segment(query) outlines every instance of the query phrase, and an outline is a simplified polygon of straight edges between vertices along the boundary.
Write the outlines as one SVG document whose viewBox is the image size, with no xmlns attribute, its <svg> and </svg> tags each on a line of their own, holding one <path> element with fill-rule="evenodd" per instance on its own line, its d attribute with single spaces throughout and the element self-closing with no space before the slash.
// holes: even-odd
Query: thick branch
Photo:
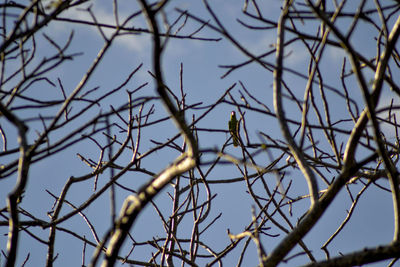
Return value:
<svg viewBox="0 0 400 267">
<path fill-rule="evenodd" d="M 18 130 L 19 152 L 20 152 L 18 168 L 18 176 L 16 184 L 13 190 L 9 193 L 7 201 L 8 211 L 10 216 L 9 221 L 9 230 L 7 248 L 8 255 L 7 256 L 6 267 L 11 267 L 15 266 L 15 262 L 17 254 L 19 232 L 18 203 L 21 198 L 26 186 L 28 178 L 28 174 L 30 165 L 30 159 L 28 150 L 29 148 L 26 136 L 28 129 L 26 125 L 13 114 L 10 112 L 0 103 L 0 111 Z"/>
<path fill-rule="evenodd" d="M 311 208 L 318 200 L 318 186 L 314 175 L 305 159 L 303 154 L 298 147 L 290 132 L 289 128 L 286 122 L 284 111 L 282 105 L 282 92 L 281 88 L 283 71 L 284 41 L 284 26 L 289 8 L 291 4 L 291 1 L 286 1 L 283 11 L 279 20 L 278 27 L 277 48 L 276 52 L 277 62 L 276 67 L 274 71 L 274 106 L 281 129 L 282 133 L 287 141 L 290 149 L 295 159 L 299 166 L 307 181 L 311 197 Z"/>
<path fill-rule="evenodd" d="M 157 84 L 157 91 L 161 98 L 168 112 L 180 130 L 182 135 L 188 146 L 187 151 L 172 164 L 163 171 L 138 191 L 138 196 L 131 196 L 126 199 L 122 208 L 120 216 L 116 223 L 115 231 L 111 238 L 106 254 L 106 258 L 101 266 L 113 266 L 124 241 L 138 215 L 146 205 L 150 201 L 173 179 L 177 176 L 188 171 L 196 166 L 198 157 L 198 153 L 197 144 L 189 128 L 186 123 L 182 113 L 178 112 L 169 97 L 164 84 L 161 68 L 161 59 L 162 49 L 159 31 L 155 16 L 157 12 L 152 10 L 145 0 L 140 0 L 144 12 L 147 18 L 150 29 L 154 33 L 153 38 L 153 63 L 154 73 Z"/>
</svg>

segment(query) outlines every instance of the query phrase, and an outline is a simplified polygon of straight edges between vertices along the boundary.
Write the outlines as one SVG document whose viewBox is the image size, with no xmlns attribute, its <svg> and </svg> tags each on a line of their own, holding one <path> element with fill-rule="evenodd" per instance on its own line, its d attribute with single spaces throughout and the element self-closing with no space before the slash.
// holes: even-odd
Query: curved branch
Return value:
<svg viewBox="0 0 400 267">
<path fill-rule="evenodd" d="M 353 70 L 356 76 L 363 95 L 366 107 L 363 113 L 364 116 L 358 125 L 362 125 L 362 129 L 366 126 L 367 118 L 371 121 L 373 127 L 374 139 L 377 145 L 378 154 L 383 160 L 392 191 L 395 225 L 393 240 L 396 242 L 400 240 L 400 201 L 399 178 L 399 174 L 396 168 L 387 153 L 384 142 L 382 139 L 379 123 L 376 116 L 375 110 L 379 100 L 382 91 L 384 78 L 388 63 L 400 33 L 400 18 L 399 16 L 388 38 L 386 49 L 380 57 L 375 74 L 372 94 L 370 93 L 365 79 L 360 67 L 360 62 L 355 51 L 349 42 L 349 39 L 340 33 L 340 32 L 310 1 L 307 1 L 311 8 L 321 20 L 325 21 L 328 26 L 341 42 L 344 48 L 349 55 Z M 348 142 L 353 148 L 352 152 L 354 157 L 356 142 Z"/>
<path fill-rule="evenodd" d="M 160 7 L 159 5 L 156 10 L 152 10 L 145 0 L 140 0 L 144 14 L 146 15 L 149 26 L 153 35 L 153 63 L 154 73 L 157 84 L 157 91 L 161 98 L 169 114 L 179 129 L 187 144 L 187 151 L 175 160 L 173 164 L 165 169 L 151 180 L 139 190 L 137 196 L 130 195 L 125 201 L 121 210 L 120 216 L 115 224 L 115 230 L 111 237 L 102 266 L 113 266 L 117 258 L 122 245 L 139 213 L 143 210 L 147 203 L 151 201 L 169 182 L 177 176 L 188 171 L 196 166 L 198 159 L 198 150 L 196 141 L 185 121 L 183 114 L 176 109 L 169 97 L 164 84 L 161 68 L 161 60 L 162 48 L 158 26 L 155 16 Z M 92 264 L 96 263 L 97 259 L 96 257 Z"/>
<path fill-rule="evenodd" d="M 13 190 L 9 193 L 7 201 L 8 211 L 10 217 L 9 220 L 9 228 L 7 248 L 8 255 L 7 256 L 6 267 L 11 267 L 15 265 L 16 256 L 18 244 L 19 230 L 18 202 L 21 198 L 24 191 L 27 183 L 30 164 L 29 148 L 27 140 L 26 135 L 28 128 L 24 123 L 7 109 L 0 102 L 0 113 L 6 117 L 18 130 L 19 151 L 20 153 L 18 165 L 18 176 L 16 184 Z"/>
<path fill-rule="evenodd" d="M 356 173 L 358 169 L 375 158 L 375 155 L 372 155 L 367 158 L 347 169 L 343 169 L 341 174 L 337 177 L 324 194 L 313 207 L 299 223 L 280 243 L 269 255 L 263 263 L 263 267 L 277 266 L 291 250 L 312 228 L 327 209 L 339 192 L 350 178 Z"/>
<path fill-rule="evenodd" d="M 311 209 L 318 200 L 318 186 L 314 175 L 305 159 L 303 154 L 298 147 L 293 138 L 291 134 L 288 126 L 286 122 L 286 118 L 282 106 L 282 96 L 281 87 L 283 71 L 283 63 L 284 41 L 284 26 L 291 2 L 290 0 L 285 2 L 285 5 L 278 23 L 278 30 L 277 45 L 276 54 L 277 60 L 276 67 L 274 71 L 274 106 L 276 113 L 281 129 L 282 133 L 287 141 L 290 149 L 295 159 L 299 166 L 307 181 L 311 197 Z"/>
</svg>

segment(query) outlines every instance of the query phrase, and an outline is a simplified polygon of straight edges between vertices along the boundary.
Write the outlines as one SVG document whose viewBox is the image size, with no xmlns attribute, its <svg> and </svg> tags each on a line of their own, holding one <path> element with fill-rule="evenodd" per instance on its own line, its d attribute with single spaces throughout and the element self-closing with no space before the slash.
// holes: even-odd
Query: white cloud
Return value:
<svg viewBox="0 0 400 267">
<path fill-rule="evenodd" d="M 393 94 L 385 93 L 381 98 L 378 106 L 378 110 L 384 108 L 389 108 L 391 104 L 392 99 L 393 101 L 393 106 L 395 107 L 399 107 L 400 105 L 400 101 L 398 96 L 394 96 Z M 386 138 L 394 138 L 396 133 L 395 132 L 395 127 L 392 125 L 388 123 L 381 123 L 381 131 L 385 134 Z M 390 121 L 393 122 L 393 116 L 397 117 L 396 118 L 397 123 L 400 123 L 400 110 L 398 109 L 393 108 L 390 113 L 391 116 Z M 385 110 L 385 111 L 379 114 L 378 113 L 378 117 L 388 120 L 389 112 L 389 110 Z"/>
<path fill-rule="evenodd" d="M 331 60 L 335 63 L 339 63 L 340 65 L 343 61 L 343 58 L 346 57 L 346 52 L 341 48 L 330 46 L 328 46 L 326 47 L 327 51 L 327 55 L 328 55 L 330 60 Z"/>
<path fill-rule="evenodd" d="M 305 48 L 303 44 L 298 43 L 294 43 L 294 44 L 289 46 L 285 48 L 284 53 L 285 59 L 285 63 L 288 67 L 292 67 L 300 65 L 299 64 L 303 65 L 309 63 L 305 60 L 309 60 L 310 55 L 309 54 L 308 50 Z"/>
<path fill-rule="evenodd" d="M 146 34 L 124 34 L 117 37 L 116 44 L 121 45 L 122 47 L 135 52 L 142 52 L 149 48 L 149 36 Z M 116 25 L 115 18 L 112 9 L 108 9 L 102 5 L 91 5 L 91 11 L 98 23 L 110 25 Z M 88 11 L 81 7 L 78 9 L 72 9 L 62 13 L 61 17 L 75 20 L 93 22 L 93 18 Z M 65 35 L 66 23 L 62 21 L 59 23 L 54 23 L 50 24 L 48 29 L 54 34 Z M 96 36 L 101 36 L 101 34 L 98 27 L 94 26 L 80 25 L 80 29 Z M 108 39 L 115 31 L 115 29 L 103 27 L 101 27 L 103 33 Z M 146 27 L 142 20 L 140 22 L 141 17 L 138 17 L 135 23 L 135 27 Z M 123 22 L 128 13 L 124 14 L 123 10 L 119 12 L 119 23 Z M 80 24 L 69 24 L 76 26 Z"/>
</svg>

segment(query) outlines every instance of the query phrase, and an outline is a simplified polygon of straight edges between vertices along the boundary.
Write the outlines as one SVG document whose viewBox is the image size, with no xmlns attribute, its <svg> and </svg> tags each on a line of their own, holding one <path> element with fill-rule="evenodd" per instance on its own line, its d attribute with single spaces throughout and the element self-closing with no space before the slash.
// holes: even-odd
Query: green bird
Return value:
<svg viewBox="0 0 400 267">
<path fill-rule="evenodd" d="M 238 122 L 236 118 L 235 112 L 233 110 L 231 113 L 230 120 L 228 124 L 229 128 L 229 131 L 232 137 L 233 143 L 233 144 L 236 148 L 239 144 L 238 135 Z"/>
</svg>

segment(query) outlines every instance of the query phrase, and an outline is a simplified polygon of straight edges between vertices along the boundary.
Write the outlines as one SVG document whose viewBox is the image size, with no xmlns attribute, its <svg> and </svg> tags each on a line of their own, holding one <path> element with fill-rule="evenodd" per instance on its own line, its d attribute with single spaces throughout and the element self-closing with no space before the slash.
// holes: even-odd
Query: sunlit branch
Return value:
<svg viewBox="0 0 400 267">
<path fill-rule="evenodd" d="M 309 167 L 302 153 L 299 149 L 292 136 L 288 127 L 282 105 L 282 96 L 281 87 L 283 71 L 282 69 L 283 63 L 283 56 L 284 50 L 283 46 L 284 40 L 284 29 L 283 25 L 285 24 L 286 17 L 292 1 L 286 1 L 278 25 L 278 30 L 277 49 L 276 53 L 277 61 L 276 68 L 274 71 L 274 105 L 277 116 L 281 129 L 283 135 L 288 143 L 288 145 L 304 175 L 307 181 L 309 189 L 311 196 L 311 209 L 318 200 L 318 189 L 317 182 L 315 178 L 314 174 Z"/>
<path fill-rule="evenodd" d="M 140 2 L 148 21 L 149 26 L 153 33 L 153 64 L 157 85 L 157 91 L 164 103 L 168 112 L 172 117 L 177 126 L 180 130 L 188 146 L 187 151 L 177 159 L 172 165 L 168 167 L 139 190 L 138 196 L 131 196 L 126 199 L 122 208 L 119 219 L 117 220 L 115 229 L 110 241 L 103 266 L 113 266 L 122 245 L 131 227 L 137 216 L 146 204 L 174 178 L 179 175 L 191 169 L 196 166 L 198 159 L 198 151 L 197 144 L 181 113 L 177 111 L 170 99 L 165 89 L 161 69 L 161 63 L 162 47 L 156 20 L 156 12 L 149 7 L 145 0 L 141 0 Z M 93 263 L 96 264 L 96 258 Z"/>
</svg>

